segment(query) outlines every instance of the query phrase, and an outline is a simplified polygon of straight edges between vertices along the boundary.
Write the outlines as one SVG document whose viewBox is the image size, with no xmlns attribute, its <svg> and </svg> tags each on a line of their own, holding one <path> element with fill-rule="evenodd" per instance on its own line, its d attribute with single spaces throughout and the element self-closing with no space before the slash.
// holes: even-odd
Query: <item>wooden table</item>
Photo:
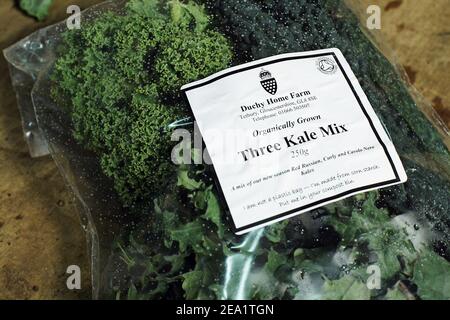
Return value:
<svg viewBox="0 0 450 320">
<path fill-rule="evenodd" d="M 90 298 L 89 267 L 86 250 L 86 243 L 71 197 L 54 164 L 50 158 L 31 159 L 28 155 L 27 148 L 22 136 L 22 131 L 14 93 L 11 87 L 6 64 L 3 55 L 0 59 L 0 252 L 0 299 L 34 299 L 38 298 L 63 299 Z M 369 4 L 378 4 L 382 9 L 382 28 L 380 33 L 394 50 L 400 64 L 404 66 L 411 81 L 450 125 L 450 27 L 447 22 L 450 15 L 450 4 L 448 0 L 421 1 L 415 0 L 378 0 L 360 0 L 359 4 L 363 9 Z M 4 48 L 44 25 L 56 22 L 64 18 L 67 5 L 75 2 L 68 0 L 59 0 L 55 3 L 50 16 L 44 23 L 38 23 L 34 20 L 23 15 L 13 6 L 14 0 L 5 0 L 0 2 L 0 49 Z M 69 291 L 66 287 L 66 267 L 72 264 L 80 265 L 82 272 L 82 291 Z M 90 0 L 76 0 L 77 4 L 83 8 L 100 1 Z"/>
</svg>

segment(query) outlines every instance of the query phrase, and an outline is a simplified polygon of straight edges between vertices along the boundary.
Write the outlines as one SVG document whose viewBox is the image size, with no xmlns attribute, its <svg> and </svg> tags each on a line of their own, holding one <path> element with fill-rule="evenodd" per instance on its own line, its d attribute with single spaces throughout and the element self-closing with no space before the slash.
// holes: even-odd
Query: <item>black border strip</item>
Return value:
<svg viewBox="0 0 450 320">
<path fill-rule="evenodd" d="M 355 89 L 339 60 L 334 52 L 324 52 L 326 53 L 298 56 L 294 56 L 281 58 L 245 67 L 227 72 L 200 83 L 184 89 L 182 91 L 194 115 L 186 92 L 204 86 L 231 75 L 271 64 L 292 60 L 313 58 L 325 56 L 333 56 L 345 78 L 351 90 L 366 118 L 371 128 L 379 143 L 382 147 L 394 173 L 395 179 L 357 188 L 323 199 L 317 201 L 276 215 L 242 227 L 237 228 L 232 217 L 231 218 L 233 225 L 233 232 L 236 233 L 258 226 L 294 213 L 300 211 L 310 208 L 335 199 L 341 198 L 353 193 L 380 187 L 393 184 L 401 181 L 398 173 L 391 156 L 388 151 L 386 146 L 382 140 Z M 213 171 L 217 182 L 220 195 L 227 208 L 227 211 L 230 212 L 228 204 L 224 195 L 222 186 L 215 170 Z"/>
</svg>

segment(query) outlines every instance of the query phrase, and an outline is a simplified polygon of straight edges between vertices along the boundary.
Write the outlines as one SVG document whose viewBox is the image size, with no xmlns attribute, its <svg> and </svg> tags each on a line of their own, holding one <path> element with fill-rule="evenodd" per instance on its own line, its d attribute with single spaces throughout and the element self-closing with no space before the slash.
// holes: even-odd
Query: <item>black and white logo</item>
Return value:
<svg viewBox="0 0 450 320">
<path fill-rule="evenodd" d="M 322 57 L 316 61 L 316 63 L 318 70 L 325 74 L 334 74 L 337 70 L 337 66 L 335 62 L 331 59 L 327 57 Z"/>
<path fill-rule="evenodd" d="M 277 83 L 275 79 L 269 71 L 262 69 L 259 75 L 261 79 L 261 82 L 260 82 L 262 86 L 266 91 L 272 95 L 275 95 L 277 91 Z"/>
</svg>

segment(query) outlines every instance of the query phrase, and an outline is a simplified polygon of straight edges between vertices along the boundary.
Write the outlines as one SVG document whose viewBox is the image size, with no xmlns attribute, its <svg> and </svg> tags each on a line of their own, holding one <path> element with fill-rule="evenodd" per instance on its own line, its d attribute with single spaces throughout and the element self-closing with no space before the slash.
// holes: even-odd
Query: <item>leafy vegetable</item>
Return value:
<svg viewBox="0 0 450 320">
<path fill-rule="evenodd" d="M 207 10 L 192 1 L 130 0 L 123 14 L 104 13 L 78 31 L 66 32 L 52 75 L 54 99 L 62 105 L 67 101 L 75 139 L 98 156 L 103 171 L 113 182 L 124 207 L 124 225 L 116 239 L 109 267 L 114 271 L 106 275 L 111 297 L 141 299 L 223 299 L 241 298 L 264 299 L 353 299 L 450 298 L 444 278 L 450 274 L 448 262 L 432 251 L 432 246 L 443 242 L 438 254 L 448 258 L 447 246 L 450 242 L 450 186 L 449 153 L 437 132 L 419 110 L 392 66 L 360 30 L 357 19 L 339 0 L 225 1 L 203 0 Z M 170 124 L 190 115 L 179 89 L 182 85 L 232 65 L 285 52 L 321 49 L 334 46 L 343 51 L 376 111 L 388 129 L 407 169 L 409 180 L 406 184 L 356 196 L 241 236 L 234 235 L 214 184 L 212 169 L 205 165 L 175 166 L 171 161 Z M 430 225 L 436 236 L 428 246 L 416 249 L 410 230 L 394 222 L 396 215 L 411 211 L 422 225 Z M 367 286 L 367 266 L 379 266 L 382 289 L 370 290 Z"/>
<path fill-rule="evenodd" d="M 376 207 L 377 193 L 371 192 L 360 196 L 361 200 L 350 199 L 345 201 L 352 210 L 350 216 L 332 217 L 330 222 L 338 233 L 342 235 L 341 244 L 352 247 L 356 247 L 358 253 L 362 257 L 364 250 L 366 255 L 372 253 L 377 257 L 376 264 L 380 267 L 382 279 L 389 280 L 395 275 L 400 272 L 405 264 L 410 265 L 416 257 L 416 252 L 414 247 L 408 239 L 407 233 L 390 224 L 390 219 L 387 210 L 380 209 Z M 359 240 L 355 244 L 355 239 Z"/>
<path fill-rule="evenodd" d="M 386 294 L 385 298 L 388 300 L 407 300 L 407 297 L 402 291 L 401 292 L 397 286 L 392 289 L 388 289 L 388 291 Z"/>
<path fill-rule="evenodd" d="M 450 272 L 450 264 L 441 257 L 433 252 L 425 252 L 418 260 L 415 265 L 414 271 L 414 275 L 412 279 L 418 287 L 418 294 L 422 299 L 439 300 L 448 300 L 450 295 L 450 284 L 448 280 L 448 276 Z"/>
<path fill-rule="evenodd" d="M 200 6 L 191 3 L 186 5 L 175 1 L 161 8 L 162 3 L 157 0 L 128 2 L 128 14 L 123 16 L 107 13 L 101 16 L 92 24 L 86 24 L 80 31 L 70 31 L 65 34 L 65 47 L 54 68 L 53 78 L 58 85 L 54 95 L 56 99 L 70 96 L 71 104 L 70 109 L 76 139 L 98 154 L 104 173 L 113 179 L 116 189 L 125 205 L 133 206 L 152 197 L 156 193 L 163 191 L 173 179 L 175 171 L 170 159 L 171 148 L 169 124 L 186 116 L 187 112 L 178 91 L 182 85 L 226 67 L 231 59 L 231 52 L 226 39 L 218 33 L 206 28 L 207 19 Z M 168 19 L 168 11 L 180 11 L 175 20 Z"/>
<path fill-rule="evenodd" d="M 19 4 L 21 9 L 25 11 L 28 14 L 36 18 L 40 21 L 45 19 L 47 17 L 49 9 L 52 4 L 53 0 L 20 0 Z"/>
<path fill-rule="evenodd" d="M 351 276 L 347 275 L 337 280 L 328 280 L 325 282 L 324 289 L 325 293 L 323 298 L 327 300 L 370 300 L 370 291 L 365 283 Z"/>
</svg>

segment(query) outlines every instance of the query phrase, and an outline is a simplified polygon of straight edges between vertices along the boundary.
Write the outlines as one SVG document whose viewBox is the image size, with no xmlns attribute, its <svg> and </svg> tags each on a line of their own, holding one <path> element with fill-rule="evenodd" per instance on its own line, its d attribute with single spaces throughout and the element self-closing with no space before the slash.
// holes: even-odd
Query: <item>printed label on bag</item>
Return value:
<svg viewBox="0 0 450 320">
<path fill-rule="evenodd" d="M 203 138 L 235 226 L 235 231 L 238 235 L 359 193 L 405 182 L 408 178 L 395 149 L 345 58 L 338 48 L 314 51 L 279 55 L 228 69 L 183 87 Z"/>
</svg>

